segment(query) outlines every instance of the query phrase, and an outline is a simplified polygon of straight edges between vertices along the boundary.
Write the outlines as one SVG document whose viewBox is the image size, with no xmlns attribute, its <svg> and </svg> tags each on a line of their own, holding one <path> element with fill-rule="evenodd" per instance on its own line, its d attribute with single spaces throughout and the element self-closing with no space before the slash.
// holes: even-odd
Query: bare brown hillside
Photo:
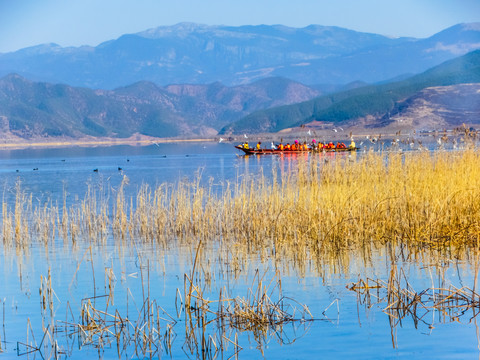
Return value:
<svg viewBox="0 0 480 360">
<path fill-rule="evenodd" d="M 391 120 L 399 126 L 409 126 L 417 130 L 437 128 L 453 128 L 466 124 L 474 127 L 480 125 L 480 83 L 473 83 L 469 84 L 462 84 L 447 86 L 432 87 L 426 88 L 404 101 L 398 113 L 391 117 Z"/>
</svg>

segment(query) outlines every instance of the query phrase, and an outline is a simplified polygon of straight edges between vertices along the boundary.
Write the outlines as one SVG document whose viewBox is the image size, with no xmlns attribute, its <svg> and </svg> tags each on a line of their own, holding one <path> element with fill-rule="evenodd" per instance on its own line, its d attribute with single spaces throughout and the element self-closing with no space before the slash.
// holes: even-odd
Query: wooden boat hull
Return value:
<svg viewBox="0 0 480 360">
<path fill-rule="evenodd" d="M 286 154 L 297 154 L 313 152 L 350 152 L 359 150 L 359 147 L 353 148 L 335 148 L 331 149 L 311 150 L 312 149 L 306 150 L 288 150 L 266 149 L 261 149 L 259 150 L 251 148 L 247 149 L 237 145 L 236 148 L 242 151 L 247 155 L 263 155 Z"/>
</svg>

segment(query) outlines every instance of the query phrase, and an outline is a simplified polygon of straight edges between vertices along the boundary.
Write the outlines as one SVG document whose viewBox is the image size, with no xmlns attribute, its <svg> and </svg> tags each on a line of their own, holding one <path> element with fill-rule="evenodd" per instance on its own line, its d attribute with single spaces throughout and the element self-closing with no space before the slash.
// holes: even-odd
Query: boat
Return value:
<svg viewBox="0 0 480 360">
<path fill-rule="evenodd" d="M 245 148 L 241 145 L 236 145 L 235 148 L 241 150 L 247 155 L 266 155 L 271 154 L 269 155 L 278 154 L 297 154 L 313 152 L 350 152 L 359 150 L 359 147 L 350 148 L 352 147 L 342 148 L 326 148 L 315 150 L 310 149 L 306 150 L 289 150 L 269 149 L 265 149 Z"/>
</svg>

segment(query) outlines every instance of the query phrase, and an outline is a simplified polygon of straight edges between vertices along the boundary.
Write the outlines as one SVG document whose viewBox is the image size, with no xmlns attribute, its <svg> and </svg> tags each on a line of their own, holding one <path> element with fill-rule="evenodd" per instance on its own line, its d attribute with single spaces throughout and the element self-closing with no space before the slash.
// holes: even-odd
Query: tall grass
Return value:
<svg viewBox="0 0 480 360">
<path fill-rule="evenodd" d="M 308 260 L 320 260 L 329 263 L 334 268 L 348 266 L 349 259 L 346 253 L 352 250 L 367 261 L 373 249 L 393 249 L 400 244 L 421 256 L 416 250 L 433 249 L 459 254 L 469 247 L 479 245 L 480 154 L 470 149 L 458 152 L 367 153 L 357 159 L 343 156 L 325 158 L 321 153 L 301 160 L 286 172 L 276 168 L 273 175 L 247 178 L 225 185 L 222 192 L 214 192 L 211 185 L 201 186 L 199 181 L 160 185 L 156 189 L 143 185 L 134 198 L 126 198 L 123 189 L 127 185 L 127 180 L 117 189 L 115 198 L 103 197 L 90 189 L 81 203 L 67 207 L 35 205 L 18 185 L 15 205 L 2 203 L 2 237 L 4 246 L 22 248 L 35 241 L 46 243 L 56 236 L 66 242 L 86 241 L 103 243 L 109 238 L 122 243 L 145 242 L 166 246 L 182 244 L 193 247 L 200 241 L 207 245 L 222 244 L 238 254 L 255 254 L 261 258 L 278 259 L 288 258 L 300 267 Z"/>
<path fill-rule="evenodd" d="M 397 348 L 396 330 L 410 317 L 416 329 L 423 326 L 431 330 L 437 322 L 444 323 L 464 321 L 466 323 L 476 322 L 480 306 L 480 295 L 475 291 L 476 275 L 473 289 L 463 285 L 457 287 L 445 279 L 442 273 L 439 273 L 436 280 L 439 284 L 435 285 L 432 277 L 432 286 L 421 290 L 415 290 L 402 267 L 398 268 L 396 264 L 392 263 L 388 280 L 366 278 L 366 280 L 360 279 L 346 287 L 357 294 L 357 303 L 364 304 L 365 309 L 369 309 L 375 304 L 382 305 L 382 310 L 388 317 L 392 335 L 392 347 Z M 476 251 L 476 258 L 474 269 L 478 270 L 478 251 Z"/>
</svg>

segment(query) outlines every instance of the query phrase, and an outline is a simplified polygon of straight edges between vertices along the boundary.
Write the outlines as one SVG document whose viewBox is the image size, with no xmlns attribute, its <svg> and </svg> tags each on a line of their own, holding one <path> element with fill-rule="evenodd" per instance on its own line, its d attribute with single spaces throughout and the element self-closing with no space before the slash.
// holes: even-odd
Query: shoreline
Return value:
<svg viewBox="0 0 480 360">
<path fill-rule="evenodd" d="M 105 147 L 122 145 L 133 146 L 146 146 L 163 143 L 185 143 L 206 142 L 210 143 L 222 141 L 221 135 L 214 136 L 207 138 L 158 138 L 139 134 L 135 134 L 127 138 L 95 138 L 91 137 L 75 139 L 69 138 L 37 138 L 30 141 L 20 138 L 14 136 L 9 138 L 0 139 L 0 151 L 31 149 L 37 149 L 79 147 Z M 414 138 L 434 136 L 445 133 L 441 131 L 422 132 L 408 131 L 399 131 L 395 129 L 386 128 L 375 131 L 369 131 L 363 128 L 350 128 L 342 129 L 341 130 L 333 132 L 330 130 L 313 130 L 311 134 L 307 135 L 307 129 L 290 129 L 275 133 L 269 133 L 251 134 L 248 139 L 238 135 L 222 135 L 228 138 L 227 142 L 242 142 L 246 140 L 251 142 L 262 141 L 281 141 L 285 138 L 288 139 L 305 139 L 309 138 L 326 139 L 330 141 L 344 141 L 352 137 L 356 140 L 375 136 L 376 137 L 385 139 L 404 138 Z M 445 132 L 451 136 L 453 130 L 450 129 Z M 457 135 L 465 135 L 462 131 Z"/>
<path fill-rule="evenodd" d="M 134 146 L 146 146 L 160 143 L 193 142 L 215 142 L 214 138 L 208 139 L 203 138 L 187 139 L 155 138 L 143 138 L 138 139 L 127 138 L 125 139 L 80 139 L 76 140 L 72 139 L 63 141 L 59 140 L 43 141 L 19 142 L 4 140 L 6 141 L 0 144 L 0 151 L 5 150 L 18 150 L 32 148 L 54 148 L 79 147 L 89 147 L 125 145 Z"/>
</svg>

